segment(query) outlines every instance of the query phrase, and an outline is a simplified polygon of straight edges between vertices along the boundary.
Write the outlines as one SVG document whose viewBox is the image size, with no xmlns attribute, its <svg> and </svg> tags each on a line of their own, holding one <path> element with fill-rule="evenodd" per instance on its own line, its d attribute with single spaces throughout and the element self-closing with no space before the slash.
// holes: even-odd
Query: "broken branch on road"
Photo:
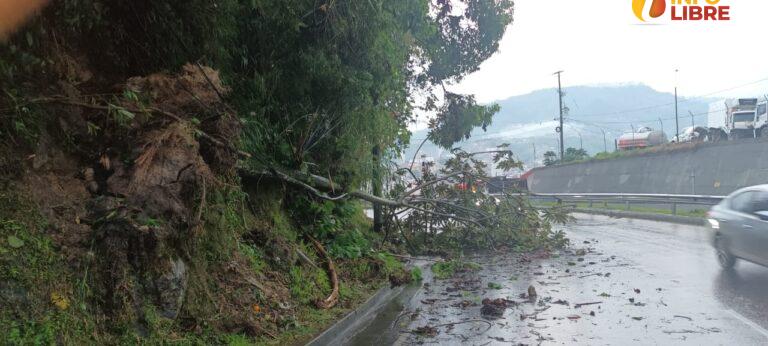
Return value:
<svg viewBox="0 0 768 346">
<path fill-rule="evenodd" d="M 585 306 L 601 304 L 604 302 L 600 301 L 598 302 L 591 302 L 575 304 L 574 307 L 575 308 L 579 308 L 583 306 Z"/>
</svg>

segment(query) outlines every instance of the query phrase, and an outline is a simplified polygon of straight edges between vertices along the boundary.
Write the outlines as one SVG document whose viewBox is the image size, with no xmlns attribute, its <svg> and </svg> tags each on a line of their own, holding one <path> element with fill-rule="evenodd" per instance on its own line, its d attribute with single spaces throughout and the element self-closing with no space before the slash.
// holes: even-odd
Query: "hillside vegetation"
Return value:
<svg viewBox="0 0 768 346">
<path fill-rule="evenodd" d="M 0 334 L 11 344 L 282 344 L 303 342 L 382 286 L 403 284 L 414 278 L 391 252 L 460 254 L 464 251 L 510 248 L 519 250 L 565 243 L 562 234 L 551 233 L 550 222 L 564 220 L 557 212 L 541 216 L 519 197 L 498 203 L 487 196 L 453 188 L 462 181 L 473 184 L 485 178 L 485 166 L 471 153 L 457 151 L 450 167 L 418 182 L 421 196 L 400 179 L 407 173 L 389 168 L 411 136 L 407 129 L 417 107 L 434 114 L 429 139 L 447 148 L 489 123 L 497 107 L 477 105 L 473 96 L 447 93 L 443 85 L 457 82 L 494 53 L 514 11 L 512 1 L 468 0 L 309 1 L 305 0 L 202 1 L 146 0 L 66 0 L 53 2 L 0 46 Z M 388 199 L 376 226 L 364 216 L 362 201 L 372 194 Z M 517 166 L 512 153 L 502 146 L 493 156 L 502 169 Z"/>
</svg>

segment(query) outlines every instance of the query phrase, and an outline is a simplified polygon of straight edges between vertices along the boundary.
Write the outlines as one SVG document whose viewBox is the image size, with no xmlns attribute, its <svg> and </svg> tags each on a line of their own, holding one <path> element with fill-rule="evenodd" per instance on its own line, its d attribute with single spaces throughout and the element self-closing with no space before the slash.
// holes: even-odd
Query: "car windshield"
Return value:
<svg viewBox="0 0 768 346">
<path fill-rule="evenodd" d="M 742 112 L 738 113 L 734 113 L 733 118 L 735 123 L 736 122 L 746 122 L 753 121 L 754 119 L 755 113 L 753 112 Z"/>
</svg>

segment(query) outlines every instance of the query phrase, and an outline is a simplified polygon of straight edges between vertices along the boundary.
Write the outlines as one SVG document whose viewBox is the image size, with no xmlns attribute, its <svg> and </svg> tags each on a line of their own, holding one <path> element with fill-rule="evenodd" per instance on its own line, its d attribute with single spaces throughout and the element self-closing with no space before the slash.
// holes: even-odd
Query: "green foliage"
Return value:
<svg viewBox="0 0 768 346">
<path fill-rule="evenodd" d="M 557 231 L 552 233 L 550 237 L 550 241 L 549 242 L 552 247 L 557 248 L 564 248 L 570 245 L 570 239 L 567 238 L 565 232 L 561 231 L 563 230 L 559 230 Z"/>
<path fill-rule="evenodd" d="M 256 166 L 275 163 L 281 166 L 333 176 L 333 180 L 350 187 L 357 187 L 374 170 L 371 149 L 379 145 L 386 155 L 393 155 L 408 138 L 407 125 L 414 115 L 410 100 L 415 92 L 428 95 L 423 109 L 439 113 L 431 138 L 446 145 L 466 136 L 476 126 L 487 126 L 498 108 L 479 106 L 471 95 L 461 95 L 441 92 L 443 83 L 456 81 L 474 70 L 498 48 L 498 43 L 512 17 L 512 1 L 462 1 L 464 6 L 421 0 L 331 2 L 323 5 L 304 0 L 255 1 L 242 9 L 244 15 L 240 22 L 239 48 L 234 54 L 236 77 L 232 80 L 242 92 L 233 97 L 246 120 L 245 147 L 258 155 L 249 164 Z"/>
<path fill-rule="evenodd" d="M 550 208 L 547 208 L 541 211 L 543 219 L 548 222 L 563 225 L 569 222 L 575 221 L 575 218 L 570 215 L 568 209 L 557 205 Z"/>
<path fill-rule="evenodd" d="M 568 221 L 567 210 L 555 209 L 543 215 L 523 196 L 506 194 L 495 196 L 488 194 L 482 187 L 488 183 L 487 165 L 482 156 L 493 154 L 493 161 L 497 168 L 504 170 L 520 166 L 506 145 L 502 145 L 496 150 L 474 153 L 470 153 L 458 148 L 452 150 L 453 156 L 444 163 L 443 168 L 436 173 L 426 170 L 416 183 L 423 186 L 420 196 L 414 202 L 429 209 L 413 210 L 397 222 L 409 225 L 410 229 L 403 233 L 410 248 L 414 251 L 444 251 L 457 254 L 466 251 L 479 251 L 501 247 L 507 247 L 522 251 L 548 246 L 552 234 L 551 223 Z M 402 186 L 396 191 L 404 191 L 406 186 Z"/>
<path fill-rule="evenodd" d="M 367 185 L 371 174 L 397 155 L 409 138 L 407 127 L 416 112 L 412 102 L 417 95 L 426 95 L 427 104 L 420 108 L 438 113 L 431 138 L 446 145 L 466 136 L 474 128 L 487 126 L 498 107 L 477 105 L 473 96 L 446 93 L 442 87 L 459 81 L 495 52 L 504 30 L 512 19 L 512 1 L 465 0 L 452 2 L 421 0 L 323 1 L 295 0 L 211 1 L 141 0 L 136 1 L 64 0 L 55 2 L 0 49 L 0 110 L 0 136 L 14 145 L 20 140 L 32 147 L 43 134 L 83 146 L 83 138 L 60 125 L 63 106 L 29 103 L 39 96 L 83 94 L 81 102 L 89 102 L 91 93 L 114 99 L 101 119 L 76 120 L 90 139 L 119 147 L 133 142 L 131 127 L 142 114 L 119 105 L 125 99 L 141 105 L 135 94 L 112 95 L 114 85 L 123 85 L 129 77 L 179 69 L 184 63 L 199 62 L 219 70 L 231 91 L 225 100 L 235 108 L 245 129 L 240 145 L 254 157 L 241 164 L 250 168 L 283 167 L 326 176 L 338 185 L 356 188 Z M 1 279 L 30 288 L 37 300 L 46 303 L 24 312 L 23 319 L 10 318 L 10 308 L 0 312 L 0 333 L 20 343 L 93 343 L 95 313 L 84 302 L 90 297 L 88 271 L 71 273 L 32 217 L 3 217 L 0 241 Z M 191 196 L 202 210 L 203 227 L 197 236 L 170 240 L 174 249 L 189 256 L 191 275 L 184 310 L 195 316 L 213 316 L 210 269 L 244 255 L 255 272 L 266 267 L 264 252 L 241 241 L 251 226 L 243 193 L 237 188 L 210 189 L 203 204 L 200 196 Z M 370 224 L 362 220 L 360 206 L 347 202 L 320 202 L 294 193 L 266 209 L 269 227 L 294 242 L 302 232 L 317 237 L 337 259 L 358 259 L 371 255 L 382 261 L 385 273 L 402 271 L 402 264 L 389 254 L 369 254 L 374 239 L 366 234 Z M 330 290 L 325 272 L 294 267 L 287 274 L 291 295 L 305 304 Z M 151 329 L 148 342 L 158 341 L 177 327 L 155 315 L 150 306 L 145 312 Z M 51 309 L 50 292 L 62 292 L 72 303 L 66 311 Z M 129 326 L 118 326 L 123 343 L 142 343 Z M 206 123 L 201 114 L 189 115 L 193 124 Z M 140 221 L 151 227 L 162 227 L 158 219 Z M 373 161 L 373 147 L 381 148 L 382 159 Z M 181 343 L 197 343 L 200 339 L 184 337 Z"/>
<path fill-rule="evenodd" d="M 446 279 L 452 277 L 454 274 L 455 269 L 454 266 L 454 262 L 437 262 L 430 267 L 435 277 L 439 279 Z"/>
<path fill-rule="evenodd" d="M 594 157 L 595 160 L 605 160 L 623 157 L 643 151 L 643 149 L 639 149 L 641 150 L 631 151 L 621 151 L 607 152 L 603 152 L 597 153 Z"/>
<path fill-rule="evenodd" d="M 341 232 L 330 244 L 328 250 L 332 257 L 337 258 L 343 258 L 352 259 L 359 258 L 369 253 L 371 245 L 367 238 L 363 234 L 363 233 L 356 229 Z"/>
<path fill-rule="evenodd" d="M 250 268 L 256 272 L 262 272 L 267 267 L 267 263 L 265 258 L 265 254 L 263 253 L 263 249 L 247 244 L 241 242 L 239 245 L 239 249 L 240 253 L 244 255 L 248 259 L 250 263 Z"/>
<path fill-rule="evenodd" d="M 307 280 L 305 276 L 301 267 L 292 267 L 289 273 L 289 278 L 291 283 L 290 288 L 291 295 L 299 300 L 302 304 L 306 304 L 310 302 L 312 298 L 314 289 L 311 281 Z"/>
<path fill-rule="evenodd" d="M 242 234 L 248 231 L 248 221 L 249 214 L 245 212 L 245 194 L 237 188 L 223 188 L 209 192 L 206 197 L 206 206 L 203 212 L 205 223 L 205 228 L 212 231 L 203 233 L 199 241 L 187 245 L 194 247 L 194 253 L 203 255 L 199 260 L 206 260 L 214 262 L 227 259 L 237 251 Z"/>
<path fill-rule="evenodd" d="M 253 342 L 248 337 L 241 335 L 229 335 L 226 340 L 226 344 L 229 346 L 249 346 L 253 344 Z"/>
<path fill-rule="evenodd" d="M 365 217 L 361 206 L 358 202 L 346 201 L 330 201 L 316 202 L 305 196 L 300 196 L 296 202 L 297 208 L 293 210 L 292 218 L 298 221 L 304 232 L 311 235 L 327 245 L 327 249 L 332 257 L 343 259 L 354 259 L 366 256 L 370 253 L 372 245 L 371 240 L 376 238 L 370 232 L 370 221 Z"/>
<path fill-rule="evenodd" d="M 117 106 L 118 105 L 109 104 L 109 113 L 112 117 L 119 127 L 127 128 L 130 124 L 135 118 L 135 114 L 127 110 L 123 107 Z"/>
<path fill-rule="evenodd" d="M 435 278 L 440 279 L 447 279 L 453 277 L 456 273 L 464 271 L 477 271 L 481 269 L 481 267 L 479 264 L 472 262 L 467 262 L 459 260 L 451 260 L 447 261 L 443 261 L 434 263 L 431 267 L 433 273 Z"/>
<path fill-rule="evenodd" d="M 559 160 L 556 153 L 549 151 L 544 154 L 544 162 L 545 166 L 549 166 L 557 164 L 582 161 L 586 160 L 590 158 L 589 154 L 583 149 L 577 149 L 572 147 L 568 147 L 565 151 L 563 160 Z"/>
<path fill-rule="evenodd" d="M 300 267 L 291 267 L 289 274 L 290 283 L 289 287 L 291 294 L 295 299 L 302 304 L 309 304 L 314 300 L 323 297 L 323 295 L 330 291 L 330 283 L 327 274 L 321 270 L 311 270 Z"/>
<path fill-rule="evenodd" d="M 411 277 L 413 282 L 419 282 L 423 280 L 423 274 L 421 268 L 417 267 L 415 267 L 411 269 Z"/>
<path fill-rule="evenodd" d="M 493 282 L 488 282 L 487 287 L 490 289 L 499 290 L 503 288 L 503 287 L 501 284 Z"/>
<path fill-rule="evenodd" d="M 400 272 L 404 268 L 402 263 L 389 253 L 385 252 L 377 252 L 374 257 L 383 262 L 383 272 L 388 275 Z"/>
<path fill-rule="evenodd" d="M 0 280 L 3 291 L 2 296 L 5 305 L 0 311 L 0 334 L 7 337 L 3 340 L 10 345 L 45 344 L 65 343 L 70 344 L 88 343 L 94 341 L 95 321 L 88 318 L 90 312 L 85 302 L 92 298 L 86 277 L 73 272 L 66 266 L 65 260 L 54 247 L 52 241 L 44 232 L 46 225 L 45 220 L 39 213 L 35 205 L 24 198 L 19 192 L 9 189 L 0 189 Z"/>
<path fill-rule="evenodd" d="M 429 139 L 437 145 L 446 149 L 451 149 L 454 144 L 468 138 L 469 140 L 471 132 L 477 127 L 481 127 L 484 131 L 490 125 L 493 115 L 497 113 L 500 109 L 499 105 L 485 106 L 477 105 L 473 96 L 461 95 L 450 93 L 446 93 L 444 103 L 440 109 L 438 117 L 434 118 L 430 121 L 430 126 Z"/>
<path fill-rule="evenodd" d="M 566 149 L 565 154 L 565 158 L 564 162 L 569 162 L 580 161 L 585 160 L 589 158 L 589 154 L 583 149 L 578 149 L 570 147 Z"/>
</svg>

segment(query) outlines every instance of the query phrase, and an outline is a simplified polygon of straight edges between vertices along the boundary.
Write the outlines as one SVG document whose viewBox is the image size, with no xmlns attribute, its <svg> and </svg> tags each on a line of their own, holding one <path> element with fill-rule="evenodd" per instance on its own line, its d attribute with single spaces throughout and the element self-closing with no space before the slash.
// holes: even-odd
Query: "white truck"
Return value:
<svg viewBox="0 0 768 346">
<path fill-rule="evenodd" d="M 756 110 L 755 121 L 756 135 L 757 137 L 768 138 L 768 96 L 765 101 L 758 103 Z"/>
<path fill-rule="evenodd" d="M 743 98 L 735 100 L 730 99 L 720 103 L 710 105 L 710 111 L 708 119 L 709 135 L 709 139 L 712 141 L 733 140 L 745 138 L 754 138 L 756 133 L 756 113 L 758 106 L 758 98 Z"/>
</svg>

